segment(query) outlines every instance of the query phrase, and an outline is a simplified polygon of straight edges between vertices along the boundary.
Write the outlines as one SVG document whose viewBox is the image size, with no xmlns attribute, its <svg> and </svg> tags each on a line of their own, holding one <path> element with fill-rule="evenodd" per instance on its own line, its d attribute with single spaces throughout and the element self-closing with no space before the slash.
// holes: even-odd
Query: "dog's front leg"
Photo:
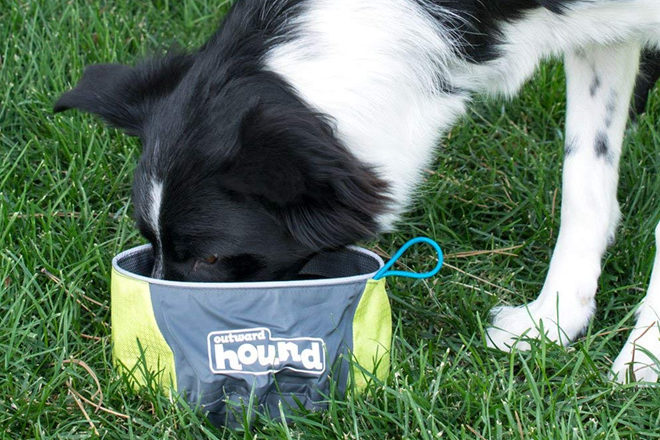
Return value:
<svg viewBox="0 0 660 440">
<path fill-rule="evenodd" d="M 537 299 L 521 307 L 500 307 L 495 310 L 492 327 L 488 329 L 487 340 L 489 346 L 507 350 L 515 345 L 522 350 L 530 346 L 521 336 L 537 338 L 541 331 L 551 340 L 567 345 L 584 330 L 595 310 L 595 296 L 602 257 L 609 242 L 613 240 L 620 213 L 616 197 L 618 178 L 618 165 L 631 96 L 639 64 L 640 48 L 636 43 L 616 46 L 598 46 L 576 51 L 566 56 L 567 104 L 566 141 L 560 231 L 543 289 Z"/>
</svg>

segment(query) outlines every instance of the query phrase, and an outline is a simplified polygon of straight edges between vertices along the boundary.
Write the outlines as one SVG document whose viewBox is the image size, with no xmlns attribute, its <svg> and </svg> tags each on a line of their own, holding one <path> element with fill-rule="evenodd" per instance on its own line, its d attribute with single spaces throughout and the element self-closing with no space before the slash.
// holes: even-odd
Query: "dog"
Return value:
<svg viewBox="0 0 660 440">
<path fill-rule="evenodd" d="M 565 345 L 582 333 L 595 311 L 595 297 L 603 253 L 613 240 L 620 213 L 616 195 L 621 147 L 633 93 L 640 109 L 657 76 L 660 42 L 660 1 L 651 0 L 243 0 L 236 2 L 215 34 L 199 50 L 147 60 L 135 66 L 108 64 L 88 66 L 76 87 L 60 97 L 53 109 L 58 112 L 74 108 L 98 115 L 109 124 L 141 138 L 143 151 L 134 175 L 133 200 L 137 226 L 156 252 L 153 276 L 173 280 L 202 281 L 249 281 L 291 279 L 313 254 L 362 240 L 391 229 L 408 206 L 441 137 L 462 116 L 474 94 L 514 96 L 544 58 L 564 56 L 567 79 L 567 118 L 560 233 L 539 298 L 524 306 L 496 308 L 487 336 L 487 345 L 504 350 L 529 347 L 519 336 L 538 337 L 541 322 L 547 338 Z M 660 256 L 656 256 L 649 290 L 638 311 L 637 324 L 611 370 L 617 380 L 657 381 L 658 369 L 649 354 L 660 357 Z M 646 49 L 650 68 L 639 82 L 640 54 Z M 660 245 L 660 223 L 654 232 Z"/>
</svg>

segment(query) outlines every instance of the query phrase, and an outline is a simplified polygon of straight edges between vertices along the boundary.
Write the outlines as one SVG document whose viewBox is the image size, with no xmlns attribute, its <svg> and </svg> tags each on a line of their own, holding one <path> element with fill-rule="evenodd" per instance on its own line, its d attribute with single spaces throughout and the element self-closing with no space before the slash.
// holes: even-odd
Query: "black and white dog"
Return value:
<svg viewBox="0 0 660 440">
<path fill-rule="evenodd" d="M 544 58 L 564 55 L 568 85 L 565 159 L 560 233 L 544 286 L 536 300 L 522 307 L 499 307 L 487 335 L 490 346 L 508 350 L 524 334 L 537 337 L 540 320 L 551 339 L 566 344 L 582 332 L 595 311 L 595 296 L 603 253 L 614 236 L 620 213 L 616 198 L 619 161 L 623 136 L 643 48 L 660 48 L 660 0 L 238 0 L 215 35 L 199 51 L 147 61 L 135 67 L 120 65 L 89 66 L 77 87 L 62 96 L 55 106 L 56 111 L 76 108 L 100 115 L 106 122 L 142 139 L 143 153 L 135 174 L 133 197 L 138 227 L 153 245 L 157 256 L 153 275 L 175 280 L 214 281 L 285 279 L 293 276 L 309 257 L 320 250 L 345 245 L 389 229 L 407 207 L 440 138 L 463 113 L 474 93 L 513 96 Z M 636 380 L 656 381 L 659 368 L 641 347 L 660 358 L 660 257 L 656 257 L 650 288 L 640 308 L 637 325 L 611 370 L 621 381 L 633 360 Z M 660 224 L 655 237 L 660 242 Z"/>
</svg>

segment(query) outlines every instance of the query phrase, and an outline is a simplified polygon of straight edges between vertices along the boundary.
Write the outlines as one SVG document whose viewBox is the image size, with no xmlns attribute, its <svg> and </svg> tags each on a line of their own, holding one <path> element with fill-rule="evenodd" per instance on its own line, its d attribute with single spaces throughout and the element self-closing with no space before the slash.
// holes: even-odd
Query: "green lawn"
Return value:
<svg viewBox="0 0 660 440">
<path fill-rule="evenodd" d="M 420 192 L 419 202 L 397 232 L 367 245 L 391 253 L 411 236 L 428 235 L 438 240 L 449 255 L 441 275 L 430 282 L 396 281 L 390 283 L 395 322 L 392 373 L 389 382 L 372 386 L 364 395 L 331 402 L 329 411 L 297 418 L 288 426 L 261 421 L 249 432 L 222 432 L 209 425 L 200 413 L 177 405 L 154 391 L 134 392 L 111 367 L 109 288 L 110 258 L 119 251 L 142 242 L 132 225 L 129 196 L 132 171 L 140 151 L 138 142 L 106 128 L 93 117 L 77 113 L 53 116 L 52 101 L 79 78 L 85 64 L 113 61 L 130 63 L 145 53 L 160 51 L 174 43 L 186 47 L 200 44 L 211 34 L 229 2 L 201 0 L 167 1 L 0 0 L 0 438 L 86 438 L 98 435 L 104 438 L 299 438 L 303 439 L 558 438 L 660 438 L 660 393 L 657 387 L 620 386 L 607 382 L 608 369 L 626 337 L 634 306 L 644 293 L 654 256 L 653 229 L 660 217 L 660 146 L 660 93 L 656 93 L 645 116 L 629 130 L 623 160 L 620 193 L 624 218 L 617 243 L 608 251 L 598 297 L 599 311 L 586 336 L 565 349 L 539 342 L 529 353 L 503 354 L 486 349 L 482 332 L 492 306 L 501 303 L 519 304 L 534 298 L 541 286 L 558 230 L 564 107 L 563 73 L 560 64 L 547 65 L 514 103 L 482 102 L 448 137 Z M 410 253 L 402 263 L 421 271 L 431 263 L 431 252 L 422 247 Z"/>
</svg>

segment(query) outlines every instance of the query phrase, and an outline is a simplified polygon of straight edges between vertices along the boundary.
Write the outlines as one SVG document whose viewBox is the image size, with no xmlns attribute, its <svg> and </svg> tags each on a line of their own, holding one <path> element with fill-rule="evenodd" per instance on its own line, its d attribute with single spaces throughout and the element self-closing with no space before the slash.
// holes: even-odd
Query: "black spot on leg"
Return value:
<svg viewBox="0 0 660 440">
<path fill-rule="evenodd" d="M 614 114 L 616 110 L 617 100 L 618 95 L 616 91 L 612 90 L 608 99 L 606 106 L 605 124 L 607 128 L 610 128 L 614 118 Z"/>
<path fill-rule="evenodd" d="M 596 136 L 595 145 L 595 153 L 598 158 L 607 157 L 609 153 L 609 139 L 605 131 L 599 131 Z"/>
<path fill-rule="evenodd" d="M 574 154 L 577 149 L 577 143 L 574 138 L 566 141 L 564 149 L 565 157 L 568 157 Z"/>
<path fill-rule="evenodd" d="M 601 80 L 598 74 L 599 73 L 594 73 L 594 76 L 592 82 L 590 86 L 590 93 L 591 97 L 595 97 L 601 85 Z"/>
</svg>

